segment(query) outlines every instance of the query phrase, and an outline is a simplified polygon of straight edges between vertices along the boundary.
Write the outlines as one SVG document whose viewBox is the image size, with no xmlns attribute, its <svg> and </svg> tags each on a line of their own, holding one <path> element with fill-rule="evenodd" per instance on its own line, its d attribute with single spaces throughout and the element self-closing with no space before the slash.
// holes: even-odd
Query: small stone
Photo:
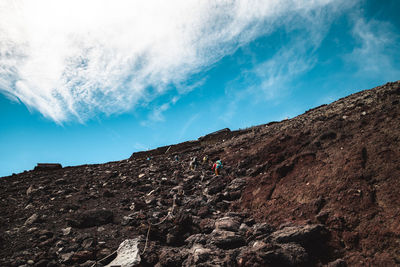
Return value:
<svg viewBox="0 0 400 267">
<path fill-rule="evenodd" d="M 125 216 L 122 218 L 121 225 L 126 226 L 128 225 L 136 219 L 130 215 L 129 216 Z"/>
<path fill-rule="evenodd" d="M 244 223 L 242 223 L 239 228 L 239 231 L 242 232 L 247 232 L 250 228 Z"/>
<path fill-rule="evenodd" d="M 145 174 L 141 173 L 143 174 L 139 174 L 138 177 L 139 179 L 145 176 Z"/>
<path fill-rule="evenodd" d="M 52 237 L 53 235 L 54 234 L 50 231 L 46 230 L 41 230 L 38 234 L 42 236 L 46 236 L 46 238 Z"/>
<path fill-rule="evenodd" d="M 72 256 L 73 256 L 74 252 L 70 252 L 68 253 L 63 254 L 59 255 L 61 256 L 61 260 L 64 264 L 65 263 L 70 261 Z"/>
<path fill-rule="evenodd" d="M 257 241 L 259 240 L 255 241 L 252 247 L 253 249 L 257 249 L 258 250 L 266 246 L 266 243 L 262 241 Z"/>
<path fill-rule="evenodd" d="M 38 228 L 36 227 L 31 227 L 33 228 L 29 228 L 27 231 L 27 233 L 32 233 L 38 230 Z"/>
<path fill-rule="evenodd" d="M 28 210 L 26 209 L 32 209 L 34 206 L 32 204 L 28 204 L 24 209 Z"/>
<path fill-rule="evenodd" d="M 69 235 L 71 231 L 72 228 L 71 227 L 67 227 L 67 228 L 62 229 L 62 232 L 64 236 Z"/>
<path fill-rule="evenodd" d="M 24 225 L 30 225 L 38 221 L 38 216 L 36 213 L 34 214 L 25 221 Z"/>
<path fill-rule="evenodd" d="M 28 196 L 33 192 L 35 191 L 33 187 L 33 185 L 32 185 L 27 189 L 26 194 Z"/>
<path fill-rule="evenodd" d="M 192 252 L 194 263 L 198 263 L 206 261 L 209 256 L 211 252 L 211 250 L 206 248 L 203 248 L 201 245 L 197 244 L 191 249 Z"/>
<path fill-rule="evenodd" d="M 94 244 L 94 239 L 92 238 L 88 238 L 84 240 L 81 245 L 83 248 L 87 249 L 93 246 Z"/>
<path fill-rule="evenodd" d="M 34 261 L 32 260 L 28 260 L 27 263 L 29 265 L 33 265 L 34 263 Z"/>
</svg>

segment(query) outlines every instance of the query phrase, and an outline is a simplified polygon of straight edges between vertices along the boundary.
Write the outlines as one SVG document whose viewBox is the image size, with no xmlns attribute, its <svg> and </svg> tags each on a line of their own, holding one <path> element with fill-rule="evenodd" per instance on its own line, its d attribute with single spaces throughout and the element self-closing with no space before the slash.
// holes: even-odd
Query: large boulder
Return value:
<svg viewBox="0 0 400 267">
<path fill-rule="evenodd" d="M 234 232 L 238 231 L 240 226 L 240 222 L 235 218 L 229 217 L 224 217 L 217 219 L 215 222 L 215 228 L 218 229 L 226 230 L 230 231 L 234 231 Z"/>
<path fill-rule="evenodd" d="M 219 248 L 227 250 L 228 249 L 232 249 L 241 247 L 246 245 L 245 239 L 240 235 L 234 232 L 216 229 L 211 233 L 210 238 L 211 238 L 210 243 L 210 244 L 214 245 Z"/>
<path fill-rule="evenodd" d="M 113 266 L 128 267 L 132 267 L 140 265 L 141 259 L 138 246 L 139 240 L 140 239 L 134 238 L 136 239 L 128 239 L 122 242 L 119 247 L 117 251 L 117 256 L 112 262 L 105 266 L 109 267 Z"/>
<path fill-rule="evenodd" d="M 286 227 L 280 230 L 273 232 L 269 237 L 271 241 L 278 243 L 290 243 L 292 242 L 300 244 L 304 246 L 308 246 L 315 242 L 319 243 L 324 241 L 326 238 L 328 233 L 325 227 L 322 225 L 317 224 L 317 225 L 293 226 Z"/>
<path fill-rule="evenodd" d="M 237 258 L 237 263 L 239 267 L 246 266 L 278 266 L 283 267 L 306 266 L 309 264 L 309 260 L 308 255 L 305 249 L 299 245 L 294 243 L 282 244 L 267 244 L 261 241 L 257 241 L 251 248 L 244 248 Z"/>
<path fill-rule="evenodd" d="M 205 248 L 201 245 L 200 244 L 196 244 L 191 248 L 190 252 L 189 261 L 192 264 L 198 264 L 207 261 L 212 253 L 211 249 Z"/>
</svg>

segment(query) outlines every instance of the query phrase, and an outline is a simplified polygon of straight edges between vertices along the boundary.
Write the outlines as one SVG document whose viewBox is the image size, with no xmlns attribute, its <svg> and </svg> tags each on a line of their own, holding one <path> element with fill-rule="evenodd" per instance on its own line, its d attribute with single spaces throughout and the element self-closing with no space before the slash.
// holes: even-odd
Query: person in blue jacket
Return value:
<svg viewBox="0 0 400 267">
<path fill-rule="evenodd" d="M 212 169 L 215 173 L 217 177 L 218 176 L 222 168 L 222 163 L 220 159 L 218 160 L 213 164 Z"/>
</svg>

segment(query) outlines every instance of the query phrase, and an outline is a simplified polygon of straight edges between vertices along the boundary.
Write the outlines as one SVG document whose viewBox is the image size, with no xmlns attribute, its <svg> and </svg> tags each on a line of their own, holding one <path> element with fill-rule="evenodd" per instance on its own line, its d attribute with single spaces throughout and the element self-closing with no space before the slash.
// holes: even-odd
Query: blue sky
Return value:
<svg viewBox="0 0 400 267">
<path fill-rule="evenodd" d="M 205 1 L 111 1 L 30 1 L 2 0 L 0 7 L 0 177 L 31 169 L 39 162 L 58 162 L 65 166 L 113 161 L 127 158 L 134 152 L 195 139 L 202 135 L 223 128 L 239 129 L 296 116 L 311 108 L 334 101 L 355 92 L 400 79 L 400 1 L 323 0 Z"/>
</svg>

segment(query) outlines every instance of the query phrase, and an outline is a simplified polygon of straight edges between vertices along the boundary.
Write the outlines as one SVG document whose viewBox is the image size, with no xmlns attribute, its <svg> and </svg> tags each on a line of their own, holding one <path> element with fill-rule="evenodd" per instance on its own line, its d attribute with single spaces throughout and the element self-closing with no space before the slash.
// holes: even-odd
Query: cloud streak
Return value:
<svg viewBox="0 0 400 267">
<path fill-rule="evenodd" d="M 355 64 L 357 67 L 356 75 L 371 77 L 380 77 L 385 81 L 393 79 L 399 79 L 400 71 L 396 66 L 396 62 L 400 56 L 399 45 L 400 37 L 393 28 L 391 24 L 387 22 L 378 21 L 373 19 L 368 21 L 360 17 L 355 17 L 352 34 L 358 45 L 349 55 L 346 55 L 346 61 Z"/>
<path fill-rule="evenodd" d="M 71 120 L 78 120 L 83 122 L 99 113 L 110 114 L 126 112 L 142 102 L 149 101 L 173 88 L 183 88 L 192 86 L 187 81 L 191 75 L 198 73 L 209 67 L 223 57 L 232 53 L 239 47 L 247 44 L 258 37 L 272 32 L 279 26 L 295 27 L 290 18 L 298 16 L 306 17 L 328 6 L 338 7 L 338 1 L 328 0 L 281 0 L 259 1 L 255 0 L 231 1 L 121 1 L 89 0 L 85 1 L 71 0 L 66 1 L 42 0 L 35 1 L 23 0 L 3 0 L 0 4 L 0 91 L 23 102 L 30 109 L 37 110 L 46 117 L 60 123 Z"/>
</svg>

